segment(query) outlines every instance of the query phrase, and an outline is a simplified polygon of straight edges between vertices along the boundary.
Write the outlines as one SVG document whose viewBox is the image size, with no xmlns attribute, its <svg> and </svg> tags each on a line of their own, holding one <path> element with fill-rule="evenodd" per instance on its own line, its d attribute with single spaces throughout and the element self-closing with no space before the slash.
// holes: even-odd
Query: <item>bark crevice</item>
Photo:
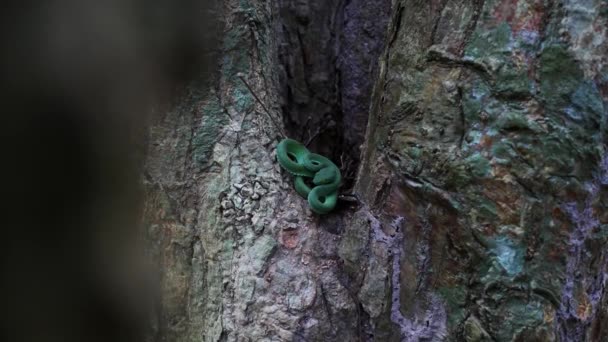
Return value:
<svg viewBox="0 0 608 342">
<path fill-rule="evenodd" d="M 300 141 L 315 152 L 328 156 L 340 167 L 343 173 L 345 191 L 352 187 L 360 158 L 360 146 L 363 142 L 368 118 L 373 79 L 377 73 L 377 60 L 384 47 L 390 4 L 388 0 L 372 3 L 361 0 L 348 1 L 294 0 L 277 0 L 279 19 L 275 27 L 279 41 L 278 48 L 282 114 L 287 136 Z"/>
</svg>

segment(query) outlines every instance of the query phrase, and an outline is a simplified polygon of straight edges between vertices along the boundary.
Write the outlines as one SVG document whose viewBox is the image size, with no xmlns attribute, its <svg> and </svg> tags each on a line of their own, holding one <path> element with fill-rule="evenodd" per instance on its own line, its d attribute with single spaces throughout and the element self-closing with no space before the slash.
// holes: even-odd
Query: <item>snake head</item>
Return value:
<svg viewBox="0 0 608 342">
<path fill-rule="evenodd" d="M 334 169 L 330 167 L 326 167 L 318 171 L 315 175 L 313 179 L 313 183 L 317 185 L 326 184 L 332 183 L 336 178 L 336 174 Z"/>
</svg>

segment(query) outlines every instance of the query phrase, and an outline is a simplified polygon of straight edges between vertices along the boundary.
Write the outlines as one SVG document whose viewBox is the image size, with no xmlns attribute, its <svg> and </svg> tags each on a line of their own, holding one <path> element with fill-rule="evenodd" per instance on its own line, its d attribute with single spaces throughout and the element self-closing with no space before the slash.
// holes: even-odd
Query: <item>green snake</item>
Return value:
<svg viewBox="0 0 608 342">
<path fill-rule="evenodd" d="M 325 157 L 317 154 L 312 153 L 302 144 L 292 139 L 284 139 L 277 145 L 277 158 L 280 165 L 288 172 L 295 176 L 295 191 L 307 200 L 312 210 L 318 214 L 325 214 L 333 210 L 337 202 L 338 191 L 341 181 L 341 174 L 339 169 L 332 161 Z M 312 178 L 313 188 L 306 184 L 305 178 Z"/>
</svg>

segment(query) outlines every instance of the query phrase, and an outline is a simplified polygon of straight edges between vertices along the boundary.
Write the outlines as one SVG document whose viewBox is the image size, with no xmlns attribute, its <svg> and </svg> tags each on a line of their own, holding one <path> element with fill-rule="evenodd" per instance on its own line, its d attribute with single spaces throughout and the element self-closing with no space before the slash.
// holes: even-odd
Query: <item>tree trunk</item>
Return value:
<svg viewBox="0 0 608 342">
<path fill-rule="evenodd" d="M 151 252 L 160 270 L 161 298 L 150 333 L 149 341 L 604 341 L 608 332 L 600 322 L 608 320 L 608 262 L 605 187 L 608 183 L 608 156 L 606 152 L 606 109 L 608 105 L 608 2 L 600 0 L 464 0 L 339 1 L 307 0 L 228 1 L 223 2 L 224 33 L 219 72 L 212 84 L 191 84 L 170 110 L 158 110 L 150 130 L 149 150 L 145 171 L 146 201 L 144 219 Z M 356 194 L 357 202 L 343 195 L 337 209 L 320 217 L 293 191 L 292 180 L 277 164 L 274 150 L 278 141 L 287 136 L 301 141 L 340 165 L 345 179 L 341 194 Z"/>
</svg>

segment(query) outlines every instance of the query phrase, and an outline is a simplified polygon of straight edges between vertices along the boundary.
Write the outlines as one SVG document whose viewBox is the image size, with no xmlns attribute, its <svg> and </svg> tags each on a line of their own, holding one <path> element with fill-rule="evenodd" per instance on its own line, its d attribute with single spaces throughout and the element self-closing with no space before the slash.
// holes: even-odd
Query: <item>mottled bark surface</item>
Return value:
<svg viewBox="0 0 608 342">
<path fill-rule="evenodd" d="M 416 340 L 417 336 L 435 339 L 478 341 L 600 341 L 608 338 L 600 323 L 607 308 L 600 303 L 605 294 L 607 258 L 605 222 L 606 144 L 607 57 L 607 5 L 604 1 L 398 1 L 391 25 L 391 41 L 381 62 L 382 71 L 375 90 L 366 147 L 357 189 L 379 218 L 385 231 L 404 235 L 399 243 L 399 263 L 385 266 L 388 273 L 400 270 L 400 276 L 387 281 L 389 289 L 400 290 L 397 304 L 388 305 L 386 295 L 375 321 L 391 320 L 393 333 L 382 329 L 380 340 Z M 389 223 L 398 218 L 404 219 L 398 227 Z M 425 323 L 438 327 L 433 331 L 426 331 Z"/>
<path fill-rule="evenodd" d="M 153 258 L 158 261 L 162 297 L 150 335 L 150 341 L 598 341 L 608 339 L 608 331 L 599 323 L 608 317 L 606 287 L 608 260 L 605 206 L 608 160 L 605 155 L 608 90 L 608 2 L 597 0 L 515 0 L 371 1 L 233 1 L 223 3 L 225 23 L 220 72 L 212 85 L 192 85 L 170 110 L 159 112 L 151 128 L 145 182 L 148 193 L 144 216 Z M 275 161 L 274 150 L 283 133 L 308 143 L 313 151 L 330 155 L 351 179 L 361 203 L 341 202 L 336 211 L 323 217 L 313 214 Z"/>
</svg>

